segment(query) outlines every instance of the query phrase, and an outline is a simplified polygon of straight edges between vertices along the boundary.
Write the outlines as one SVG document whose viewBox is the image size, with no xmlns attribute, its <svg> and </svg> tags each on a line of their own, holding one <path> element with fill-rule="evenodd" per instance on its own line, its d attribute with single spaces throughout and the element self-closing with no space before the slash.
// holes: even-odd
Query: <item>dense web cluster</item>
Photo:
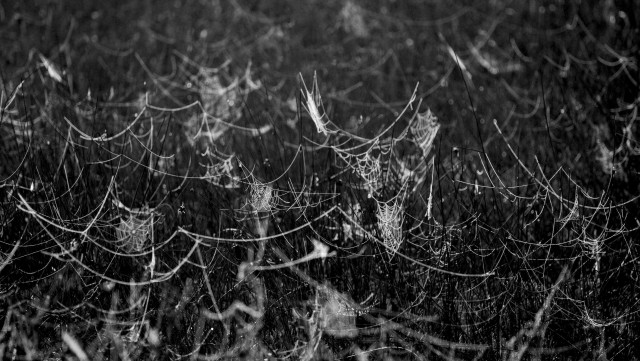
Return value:
<svg viewBox="0 0 640 361">
<path fill-rule="evenodd" d="M 119 79 L 136 78 L 135 84 L 96 87 L 92 80 L 75 74 L 66 42 L 52 56 L 33 49 L 19 81 L 3 79 L 0 102 L 0 297 L 5 325 L 0 332 L 0 355 L 14 359 L 189 359 L 193 360 L 444 359 L 543 359 L 553 357 L 608 359 L 638 350 L 640 315 L 638 291 L 637 190 L 631 181 L 637 179 L 638 95 L 630 91 L 610 100 L 605 91 L 585 97 L 544 80 L 557 72 L 562 86 L 578 81 L 570 75 L 579 69 L 611 88 L 618 82 L 637 86 L 637 58 L 600 41 L 578 18 L 535 34 L 543 40 L 578 32 L 585 46 L 567 44 L 559 60 L 548 55 L 534 62 L 535 44 L 526 52 L 520 34 L 504 39 L 515 27 L 507 12 L 497 17 L 478 16 L 476 6 L 462 7 L 456 15 L 438 20 L 406 20 L 350 0 L 333 6 L 334 23 L 317 36 L 287 34 L 291 27 L 316 23 L 284 19 L 238 0 L 208 10 L 225 13 L 251 35 L 211 43 L 207 22 L 183 40 L 165 39 L 143 20 L 136 25 L 145 29 L 143 40 L 161 56 L 104 45 L 88 34 L 81 44 L 101 56 L 87 66 Z M 302 44 L 316 44 L 331 36 L 344 39 L 354 64 L 342 60 L 327 68 L 281 73 L 262 58 L 278 64 Z M 428 59 L 435 70 L 424 70 L 424 29 L 436 26 L 439 44 Z M 450 24 L 473 14 L 484 29 L 463 35 L 450 31 Z M 396 39 L 379 50 L 368 44 L 370 39 L 398 27 Z M 516 77 L 535 65 L 542 68 L 532 83 Z M 334 48 L 320 45 L 303 59 L 320 58 Z M 596 67 L 608 75 L 600 79 L 590 72 Z M 349 85 L 334 71 L 351 74 Z"/>
</svg>

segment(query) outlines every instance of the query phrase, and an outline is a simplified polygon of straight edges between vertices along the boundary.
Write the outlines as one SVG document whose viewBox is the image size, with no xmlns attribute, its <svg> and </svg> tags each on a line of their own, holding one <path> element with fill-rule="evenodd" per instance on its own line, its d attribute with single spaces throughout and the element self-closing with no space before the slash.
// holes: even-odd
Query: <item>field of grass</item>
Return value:
<svg viewBox="0 0 640 361">
<path fill-rule="evenodd" d="M 639 105 L 640 9 L 633 0 L 565 1 L 274 0 L 23 1 L 0 2 L 0 358 L 15 360 L 507 360 L 631 360 L 640 358 L 640 182 Z"/>
</svg>

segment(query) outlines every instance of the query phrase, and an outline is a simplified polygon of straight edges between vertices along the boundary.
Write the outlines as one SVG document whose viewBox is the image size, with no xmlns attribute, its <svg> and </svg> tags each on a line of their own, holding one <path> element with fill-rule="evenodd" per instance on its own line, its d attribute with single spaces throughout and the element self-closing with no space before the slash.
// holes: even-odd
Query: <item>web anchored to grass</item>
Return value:
<svg viewBox="0 0 640 361">
<path fill-rule="evenodd" d="M 426 112 L 417 114 L 416 119 L 411 126 L 410 129 L 413 135 L 415 142 L 422 152 L 423 156 L 428 157 L 439 129 L 440 129 L 440 125 L 437 121 L 437 119 L 428 108 Z"/>
<path fill-rule="evenodd" d="M 214 44 L 205 41 L 214 31 L 187 32 L 202 42 L 184 44 L 196 61 L 169 47 L 176 46 L 149 27 L 142 39 L 163 49 L 161 60 L 107 49 L 92 36 L 81 43 L 107 53 L 96 62 L 117 80 L 135 78 L 131 84 L 85 89 L 94 80 L 76 72 L 71 43 L 59 46 L 60 54 L 30 57 L 34 75 L 16 81 L 4 79 L 0 102 L 0 237 L 1 303 L 6 309 L 6 322 L 0 338 L 0 354 L 17 359 L 59 359 L 65 347 L 80 359 L 178 359 L 207 360 L 322 359 L 324 350 L 340 351 L 326 359 L 480 359 L 485 349 L 493 352 L 488 359 L 542 359 L 548 354 L 587 359 L 579 348 L 600 336 L 599 356 L 622 355 L 637 335 L 637 292 L 631 285 L 637 277 L 636 212 L 635 184 L 618 185 L 636 177 L 638 97 L 630 86 L 621 97 L 604 100 L 604 92 L 585 100 L 543 89 L 541 95 L 505 75 L 539 63 L 520 51 L 522 38 L 498 48 L 501 19 L 491 19 L 470 44 L 470 53 L 446 42 L 447 24 L 484 14 L 486 4 L 460 8 L 460 14 L 437 22 L 443 43 L 434 59 L 444 60 L 445 72 L 421 70 L 408 55 L 422 56 L 423 38 L 404 33 L 434 25 L 428 21 L 413 21 L 398 34 L 397 45 L 373 50 L 370 37 L 403 23 L 391 14 L 371 10 L 379 5 L 352 1 L 330 9 L 338 20 L 321 37 L 347 36 L 354 64 L 340 63 L 314 75 L 310 84 L 269 67 L 273 54 L 281 62 L 284 43 L 292 47 L 319 41 L 313 37 L 291 42 L 285 37 L 306 19 L 275 21 L 239 0 L 215 11 L 233 10 L 223 34 L 259 28 L 266 34 Z M 589 102 L 613 120 L 614 127 L 598 125 L 595 140 L 578 156 L 561 151 L 557 169 L 535 138 L 542 131 L 557 148 L 560 129 L 576 131 L 597 114 L 580 111 Z M 565 74 L 571 64 L 589 69 L 600 64 L 615 69 L 602 91 L 615 91 L 616 79 L 626 77 L 635 85 L 637 65 L 629 56 L 604 47 L 603 57 L 587 64 L 567 53 Z M 512 97 L 508 107 L 486 108 L 503 94 L 489 87 L 495 76 Z M 465 82 L 473 77 L 478 93 L 466 98 L 457 93 L 464 85 L 451 77 L 459 66 Z M 478 142 L 459 130 L 471 115 L 476 116 Z M 487 113 L 504 120 L 494 129 L 485 125 Z M 327 94 L 320 95 L 318 74 L 327 74 Z M 490 100 L 477 108 L 462 102 L 478 97 Z M 630 22 L 618 12 L 612 18 L 622 29 Z M 558 34 L 580 28 L 577 22 L 558 28 Z M 235 64 L 248 55 L 259 65 Z M 368 295 L 375 307 L 356 302 Z M 113 62 L 133 67 L 120 73 Z M 70 32 L 87 30 L 72 23 Z M 319 49 L 331 53 L 338 43 Z M 417 78 L 432 86 L 414 86 Z M 434 91 L 448 87 L 442 97 Z"/>
<path fill-rule="evenodd" d="M 273 186 L 270 184 L 262 183 L 256 179 L 254 182 L 250 184 L 250 196 L 247 203 L 253 211 L 257 213 L 266 212 L 270 212 L 277 204 L 278 197 L 274 190 Z"/>
<path fill-rule="evenodd" d="M 208 147 L 203 156 L 208 158 L 208 163 L 203 165 L 206 170 L 203 179 L 215 186 L 224 188 L 233 189 L 240 187 L 240 177 L 235 174 L 236 167 L 234 163 L 240 163 L 233 155 L 222 154 L 215 149 L 213 151 Z"/>
<path fill-rule="evenodd" d="M 383 186 L 383 181 L 382 177 L 383 173 L 381 164 L 380 155 L 374 157 L 371 151 L 361 154 L 355 155 L 340 151 L 336 151 L 336 154 L 360 177 L 363 182 L 363 188 L 367 190 L 367 194 L 368 198 L 372 198 Z"/>
<path fill-rule="evenodd" d="M 116 242 L 125 250 L 128 252 L 140 252 L 150 244 L 153 244 L 154 237 L 153 228 L 157 221 L 154 221 L 154 211 L 147 208 L 145 209 L 128 209 L 124 208 L 128 211 L 129 215 L 121 218 L 120 223 L 116 229 L 117 238 Z"/>
<path fill-rule="evenodd" d="M 402 191 L 392 199 L 386 202 L 382 202 L 376 199 L 377 208 L 377 212 L 376 216 L 383 241 L 388 255 L 391 259 L 401 246 L 403 239 L 403 230 L 404 212 L 402 202 L 404 198 L 404 186 Z"/>
</svg>

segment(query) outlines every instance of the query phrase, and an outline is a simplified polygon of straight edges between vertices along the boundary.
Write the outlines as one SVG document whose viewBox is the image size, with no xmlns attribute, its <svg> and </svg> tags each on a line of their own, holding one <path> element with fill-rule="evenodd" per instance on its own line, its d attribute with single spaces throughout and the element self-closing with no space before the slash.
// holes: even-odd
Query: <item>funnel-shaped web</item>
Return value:
<svg viewBox="0 0 640 361">
<path fill-rule="evenodd" d="M 382 168 L 379 155 L 378 157 L 373 157 L 370 151 L 359 155 L 355 155 L 344 152 L 337 151 L 336 154 L 344 161 L 348 164 L 351 169 L 361 177 L 364 182 L 364 185 L 368 192 L 368 197 L 371 198 L 382 186 Z"/>
<path fill-rule="evenodd" d="M 403 208 L 401 203 L 396 198 L 389 202 L 381 202 L 377 201 L 378 209 L 377 217 L 380 230 L 383 241 L 386 247 L 387 252 L 391 257 L 397 252 L 403 240 L 402 225 L 404 218 Z"/>
<path fill-rule="evenodd" d="M 414 140 L 425 156 L 429 153 L 431 149 L 440 126 L 436 118 L 432 113 L 430 109 L 427 109 L 427 111 L 423 113 L 417 114 L 416 121 L 412 124 L 410 128 L 414 138 Z"/>
</svg>

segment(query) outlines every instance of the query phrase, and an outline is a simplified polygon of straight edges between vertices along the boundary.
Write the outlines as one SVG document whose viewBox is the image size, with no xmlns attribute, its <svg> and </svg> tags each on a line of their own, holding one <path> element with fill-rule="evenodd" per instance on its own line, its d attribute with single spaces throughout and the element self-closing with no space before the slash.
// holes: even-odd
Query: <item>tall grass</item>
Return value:
<svg viewBox="0 0 640 361">
<path fill-rule="evenodd" d="M 278 10 L 255 2 L 184 3 L 177 12 L 173 2 L 122 4 L 18 4 L 2 7 L 2 85 L 0 119 L 0 278 L 3 327 L 0 333 L 1 357 L 15 359 L 373 359 L 632 359 L 638 352 L 638 191 L 637 138 L 638 76 L 637 10 L 632 2 L 560 5 L 544 2 L 440 5 L 420 2 L 330 2 L 313 5 L 282 1 Z"/>
</svg>

